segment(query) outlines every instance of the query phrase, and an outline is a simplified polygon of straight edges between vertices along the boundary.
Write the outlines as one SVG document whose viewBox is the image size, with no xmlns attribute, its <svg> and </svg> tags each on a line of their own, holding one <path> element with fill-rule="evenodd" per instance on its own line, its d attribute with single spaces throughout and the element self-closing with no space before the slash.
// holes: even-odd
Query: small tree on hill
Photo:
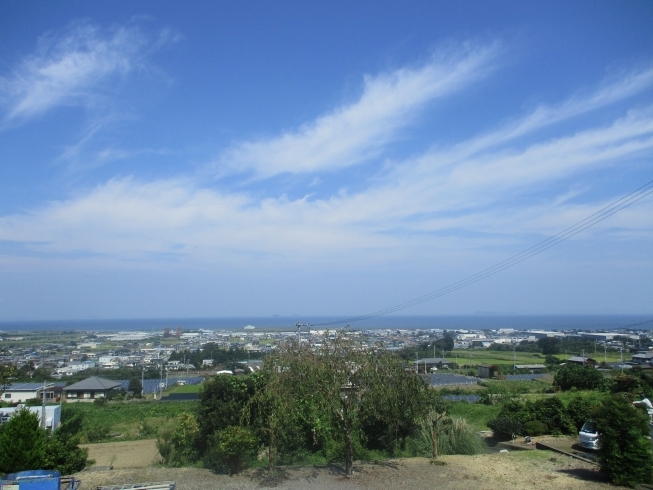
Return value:
<svg viewBox="0 0 653 490">
<path fill-rule="evenodd" d="M 614 484 L 634 486 L 640 483 L 651 483 L 653 479 L 652 470 L 653 460 L 649 435 L 648 417 L 644 412 L 633 407 L 624 396 L 614 395 L 604 400 L 595 418 L 600 435 L 600 445 L 599 454 L 602 470 Z"/>
</svg>

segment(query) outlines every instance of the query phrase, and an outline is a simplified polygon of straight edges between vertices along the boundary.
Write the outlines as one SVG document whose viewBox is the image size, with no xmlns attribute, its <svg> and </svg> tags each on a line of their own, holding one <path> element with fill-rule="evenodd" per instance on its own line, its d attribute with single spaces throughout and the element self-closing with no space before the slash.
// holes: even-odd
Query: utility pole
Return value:
<svg viewBox="0 0 653 490">
<path fill-rule="evenodd" d="M 142 366 L 142 371 L 141 388 L 141 397 L 145 396 L 144 395 L 144 363 Z"/>
<path fill-rule="evenodd" d="M 310 330 L 311 324 L 299 323 L 299 322 L 294 325 L 297 327 L 298 337 L 298 343 L 301 347 L 301 328 L 303 327 L 307 327 L 309 332 L 310 332 Z M 348 324 L 345 328 L 349 327 L 349 325 Z"/>
<path fill-rule="evenodd" d="M 45 407 L 46 399 L 46 380 L 44 380 L 42 396 L 42 412 L 41 421 L 43 429 L 47 428 L 46 427 L 46 411 Z"/>
<path fill-rule="evenodd" d="M 516 370 L 516 356 L 514 343 L 513 345 L 513 371 Z"/>
</svg>

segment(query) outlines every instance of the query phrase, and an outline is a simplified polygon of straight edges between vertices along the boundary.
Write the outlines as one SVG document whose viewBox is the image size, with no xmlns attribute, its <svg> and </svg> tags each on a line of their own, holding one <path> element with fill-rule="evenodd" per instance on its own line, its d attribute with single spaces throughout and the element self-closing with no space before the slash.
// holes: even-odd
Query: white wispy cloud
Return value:
<svg viewBox="0 0 653 490">
<path fill-rule="evenodd" d="M 581 178 L 607 168 L 627 168 L 632 160 L 653 154 L 653 108 L 625 109 L 609 123 L 585 125 L 556 138 L 538 136 L 537 129 L 622 100 L 652 85 L 652 72 L 642 70 L 581 97 L 577 95 L 555 106 L 542 106 L 513 123 L 443 149 L 433 149 L 420 156 L 394 163 L 394 170 L 372 176 L 362 190 L 352 193 L 337 191 L 326 197 L 260 197 L 243 186 L 240 192 L 216 189 L 198 178 L 181 178 L 143 182 L 133 178 L 115 178 L 75 197 L 51 203 L 27 213 L 0 217 L 0 239 L 41 254 L 93 254 L 125 261 L 181 260 L 244 266 L 306 262 L 343 267 L 363 261 L 390 260 L 417 254 L 457 253 L 463 247 L 483 247 L 555 233 L 590 214 L 615 197 L 610 191 L 595 199 L 584 196 L 592 187 Z M 379 110 L 383 117 L 397 116 L 401 121 L 380 123 L 383 145 L 387 143 L 412 112 L 440 93 L 449 94 L 486 62 L 490 53 L 482 50 L 450 66 L 467 65 L 445 83 L 431 72 L 443 69 L 438 63 L 369 79 L 362 100 L 291 134 L 266 142 L 251 143 L 260 151 L 266 145 L 273 157 L 269 168 L 245 164 L 260 177 L 282 172 L 320 171 L 323 179 L 338 168 L 338 159 L 331 157 L 302 166 L 269 149 L 278 144 L 298 155 L 318 141 L 325 145 L 329 138 L 315 136 L 326 126 L 334 128 L 330 135 L 341 132 L 342 119 L 365 120 L 375 105 L 392 108 Z M 604 223 L 620 236 L 650 233 L 653 223 L 650 199 L 636 205 Z M 368 152 L 383 150 L 370 144 L 366 138 L 340 149 L 350 163 Z M 523 199 L 517 207 L 515 200 L 542 192 L 545 199 Z M 513 139 L 529 134 L 529 142 L 511 146 Z M 106 158 L 122 155 L 109 149 Z M 438 88 L 422 89 L 438 80 Z M 479 235 L 470 240 L 468 233 Z"/>
<path fill-rule="evenodd" d="M 257 178 L 264 178 L 283 173 L 305 173 L 335 170 L 360 163 L 378 154 L 389 143 L 398 137 L 399 131 L 413 121 L 417 114 L 428 102 L 464 89 L 487 72 L 498 50 L 497 45 L 483 48 L 466 48 L 462 50 L 435 55 L 428 63 L 416 68 L 405 68 L 375 76 L 365 76 L 362 96 L 354 103 L 342 106 L 297 129 L 269 139 L 242 142 L 227 150 L 219 159 L 214 168 L 219 173 L 252 171 Z"/>
<path fill-rule="evenodd" d="M 178 38 L 170 31 L 162 31 L 154 40 L 146 35 L 135 25 L 127 25 L 105 30 L 87 23 L 76 23 L 60 33 L 51 33 L 41 38 L 36 52 L 26 57 L 16 66 L 11 74 L 0 78 L 0 98 L 4 110 L 3 125 L 19 123 L 61 105 L 77 105 L 92 107 L 102 103 L 101 96 L 109 87 L 105 82 L 121 78 L 144 65 L 145 55 Z"/>
</svg>

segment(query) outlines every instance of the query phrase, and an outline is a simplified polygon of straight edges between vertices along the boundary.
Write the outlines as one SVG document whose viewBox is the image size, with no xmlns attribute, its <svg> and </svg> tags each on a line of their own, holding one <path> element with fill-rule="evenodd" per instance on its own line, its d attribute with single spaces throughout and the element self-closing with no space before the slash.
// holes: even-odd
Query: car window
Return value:
<svg viewBox="0 0 653 490">
<path fill-rule="evenodd" d="M 591 422 L 587 421 L 583 426 L 581 430 L 582 431 L 584 432 L 595 433 L 597 432 L 597 428 L 595 422 Z"/>
</svg>

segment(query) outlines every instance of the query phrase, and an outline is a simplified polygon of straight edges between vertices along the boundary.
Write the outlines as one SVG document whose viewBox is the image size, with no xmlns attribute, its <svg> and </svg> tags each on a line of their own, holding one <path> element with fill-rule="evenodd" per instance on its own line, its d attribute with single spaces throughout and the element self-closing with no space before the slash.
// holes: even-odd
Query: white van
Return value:
<svg viewBox="0 0 653 490">
<path fill-rule="evenodd" d="M 590 449 L 595 450 L 599 449 L 599 438 L 598 429 L 596 423 L 592 421 L 586 421 L 583 425 L 581 429 L 578 434 L 578 444 L 583 447 Z"/>
</svg>

